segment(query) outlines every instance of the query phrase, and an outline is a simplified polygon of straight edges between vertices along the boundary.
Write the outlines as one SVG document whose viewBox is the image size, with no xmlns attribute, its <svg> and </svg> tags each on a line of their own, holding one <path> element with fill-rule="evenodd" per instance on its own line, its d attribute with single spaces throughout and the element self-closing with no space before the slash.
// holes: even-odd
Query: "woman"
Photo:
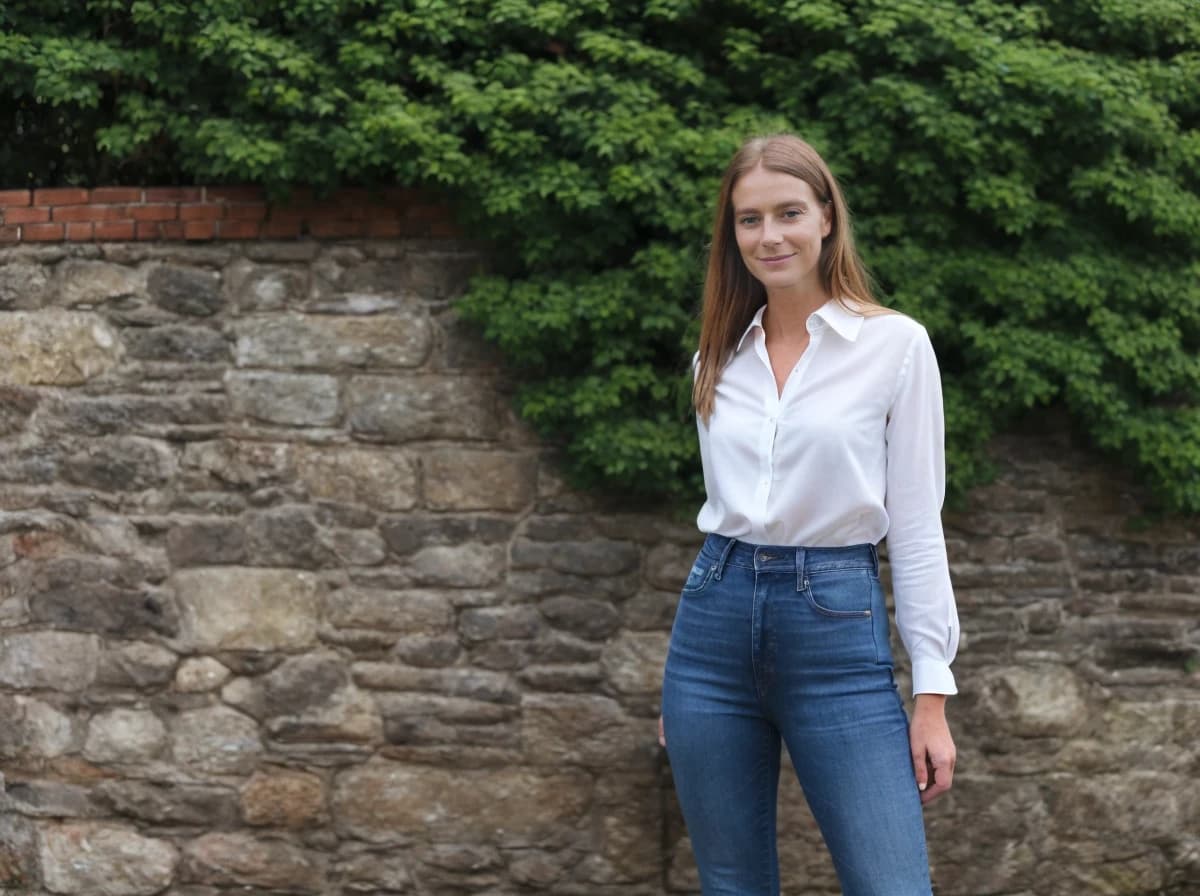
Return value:
<svg viewBox="0 0 1200 896">
<path fill-rule="evenodd" d="M 922 326 L 877 304 L 853 243 L 847 207 L 835 178 L 813 148 L 793 135 L 748 140 L 735 155 L 722 181 L 713 233 L 693 391 L 707 496 L 697 526 L 708 535 L 681 593 L 665 669 L 660 727 L 706 896 L 779 894 L 775 815 L 782 738 L 829 850 L 845 896 L 930 896 L 922 807 L 951 786 L 956 751 L 943 713 L 946 696 L 957 692 L 950 665 L 958 646 L 958 623 L 940 519 L 944 488 L 943 416 L 938 364 Z M 915 703 L 910 726 L 894 681 L 886 610 L 875 545 L 887 536 L 897 625 L 912 662 Z"/>
</svg>

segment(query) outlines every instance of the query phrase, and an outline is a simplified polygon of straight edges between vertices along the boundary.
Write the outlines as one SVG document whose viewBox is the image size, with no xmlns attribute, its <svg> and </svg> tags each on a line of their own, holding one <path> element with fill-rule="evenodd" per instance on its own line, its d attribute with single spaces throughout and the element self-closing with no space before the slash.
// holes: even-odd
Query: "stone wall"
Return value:
<svg viewBox="0 0 1200 896">
<path fill-rule="evenodd" d="M 0 895 L 435 894 L 694 894 L 697 882 L 655 730 L 659 677 L 678 588 L 700 541 L 691 524 L 570 492 L 558 479 L 546 450 L 511 416 L 508 385 L 493 355 L 455 320 L 451 300 L 478 257 L 461 243 L 416 241 L 47 245 L 0 249 Z M 955 790 L 927 811 L 937 896 L 1200 893 L 1200 526 L 1175 523 L 1130 527 L 1136 504 L 1120 475 L 1079 454 L 1063 435 L 1031 434 L 998 443 L 999 479 L 946 521 L 965 637 L 950 714 L 961 749 Z M 784 889 L 791 896 L 837 893 L 831 870 L 793 781 L 781 791 Z"/>
</svg>

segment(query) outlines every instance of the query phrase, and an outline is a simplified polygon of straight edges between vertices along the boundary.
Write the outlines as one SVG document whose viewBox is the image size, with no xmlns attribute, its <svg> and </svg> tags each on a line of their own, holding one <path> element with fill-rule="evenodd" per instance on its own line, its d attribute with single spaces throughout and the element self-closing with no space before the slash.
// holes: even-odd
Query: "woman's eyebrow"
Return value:
<svg viewBox="0 0 1200 896">
<path fill-rule="evenodd" d="M 808 206 L 807 200 L 796 198 L 785 200 L 777 203 L 772 207 L 775 209 L 797 206 Z M 740 208 L 735 210 L 735 214 L 742 214 L 753 213 L 759 210 L 755 207 Z"/>
</svg>

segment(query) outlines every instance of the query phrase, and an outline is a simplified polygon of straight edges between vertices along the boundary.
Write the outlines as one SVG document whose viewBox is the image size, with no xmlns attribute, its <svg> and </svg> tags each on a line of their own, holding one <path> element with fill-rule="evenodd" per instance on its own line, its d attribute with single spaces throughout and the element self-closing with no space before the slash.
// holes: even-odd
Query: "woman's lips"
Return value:
<svg viewBox="0 0 1200 896">
<path fill-rule="evenodd" d="M 765 258 L 760 258 L 759 260 L 764 263 L 769 264 L 779 263 L 787 260 L 794 256 L 795 253 L 786 255 L 769 257 Z"/>
</svg>

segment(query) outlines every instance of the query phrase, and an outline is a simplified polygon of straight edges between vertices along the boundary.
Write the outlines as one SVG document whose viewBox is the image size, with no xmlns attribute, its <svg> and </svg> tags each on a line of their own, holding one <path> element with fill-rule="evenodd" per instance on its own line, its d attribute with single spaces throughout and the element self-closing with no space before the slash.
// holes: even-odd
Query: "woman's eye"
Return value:
<svg viewBox="0 0 1200 896">
<path fill-rule="evenodd" d="M 753 226 L 759 222 L 757 216 L 744 216 L 738 219 L 738 223 L 742 226 Z"/>
<path fill-rule="evenodd" d="M 784 212 L 784 218 L 797 218 L 801 216 L 802 212 L 798 209 L 789 209 Z"/>
</svg>

